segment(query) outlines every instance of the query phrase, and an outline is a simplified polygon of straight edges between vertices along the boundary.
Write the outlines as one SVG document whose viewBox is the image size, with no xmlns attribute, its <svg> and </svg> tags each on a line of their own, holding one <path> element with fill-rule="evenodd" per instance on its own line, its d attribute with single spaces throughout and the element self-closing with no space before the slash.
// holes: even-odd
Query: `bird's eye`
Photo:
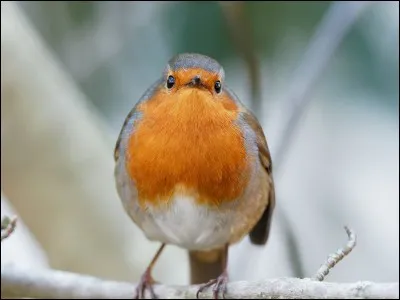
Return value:
<svg viewBox="0 0 400 300">
<path fill-rule="evenodd" d="M 216 81 L 214 87 L 216 92 L 218 93 L 222 92 L 221 91 L 222 86 L 220 81 Z"/>
<path fill-rule="evenodd" d="M 173 87 L 175 83 L 175 78 L 171 75 L 170 75 L 167 80 L 167 88 L 169 88 L 169 89 Z"/>
</svg>

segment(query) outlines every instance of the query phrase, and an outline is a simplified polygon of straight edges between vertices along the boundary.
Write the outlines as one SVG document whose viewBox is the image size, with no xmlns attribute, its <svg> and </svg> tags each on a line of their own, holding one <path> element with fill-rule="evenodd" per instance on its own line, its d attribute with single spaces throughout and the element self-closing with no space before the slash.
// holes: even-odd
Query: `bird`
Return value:
<svg viewBox="0 0 400 300">
<path fill-rule="evenodd" d="M 180 53 L 170 59 L 157 79 L 144 93 L 125 118 L 114 148 L 114 176 L 118 195 L 127 214 L 149 241 L 158 242 L 160 247 L 144 272 L 135 290 L 135 299 L 145 298 L 146 290 L 153 299 L 157 298 L 153 287 L 156 283 L 152 275 L 153 268 L 165 247 L 171 245 L 187 250 L 189 262 L 191 284 L 199 284 L 197 297 L 211 286 L 215 300 L 226 294 L 229 280 L 228 267 L 228 248 L 248 236 L 252 245 L 265 246 L 269 238 L 275 204 L 275 192 L 271 156 L 263 129 L 253 112 L 244 105 L 226 82 L 224 69 L 219 62 L 207 55 L 196 53 Z"/>
</svg>

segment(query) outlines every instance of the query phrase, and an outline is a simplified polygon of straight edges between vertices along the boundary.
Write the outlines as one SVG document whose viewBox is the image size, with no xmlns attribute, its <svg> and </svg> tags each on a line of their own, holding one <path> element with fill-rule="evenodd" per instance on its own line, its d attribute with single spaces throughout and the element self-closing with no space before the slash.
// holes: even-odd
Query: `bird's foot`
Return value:
<svg viewBox="0 0 400 300">
<path fill-rule="evenodd" d="M 153 286 L 155 282 L 152 277 L 151 274 L 150 270 L 146 270 L 146 271 L 142 276 L 136 288 L 136 292 L 134 298 L 135 299 L 145 299 L 145 294 L 146 290 L 148 290 L 152 299 L 157 299 L 157 297 L 154 291 Z"/>
<path fill-rule="evenodd" d="M 225 299 L 225 295 L 227 291 L 228 275 L 226 271 L 220 275 L 217 279 L 213 279 L 211 280 L 207 283 L 202 285 L 199 289 L 196 294 L 196 297 L 199 298 L 199 294 L 203 292 L 206 289 L 211 286 L 215 286 L 213 288 L 213 293 L 214 299 L 219 299 L 218 297 L 221 292 L 223 298 Z"/>
</svg>

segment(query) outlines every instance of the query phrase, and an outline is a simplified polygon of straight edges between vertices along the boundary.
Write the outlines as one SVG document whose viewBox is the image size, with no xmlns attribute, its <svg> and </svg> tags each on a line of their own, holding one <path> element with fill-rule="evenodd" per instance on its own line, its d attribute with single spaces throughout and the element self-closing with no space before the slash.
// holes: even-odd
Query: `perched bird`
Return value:
<svg viewBox="0 0 400 300">
<path fill-rule="evenodd" d="M 160 248 L 144 273 L 136 291 L 136 298 L 142 298 L 147 289 L 153 298 L 157 298 L 153 290 L 152 269 L 166 244 L 175 245 L 188 250 L 190 263 L 192 284 L 202 284 L 197 295 L 206 288 L 213 286 L 214 298 L 226 292 L 228 279 L 227 268 L 229 246 L 238 242 L 248 234 L 251 242 L 257 245 L 264 245 L 268 239 L 275 202 L 275 196 L 270 152 L 262 128 L 254 115 L 246 108 L 226 85 L 224 70 L 220 64 L 210 57 L 199 54 L 184 53 L 176 56 L 169 61 L 162 75 L 144 94 L 127 116 L 120 132 L 114 152 L 116 185 L 119 196 L 127 213 L 149 240 L 161 242 Z"/>
</svg>

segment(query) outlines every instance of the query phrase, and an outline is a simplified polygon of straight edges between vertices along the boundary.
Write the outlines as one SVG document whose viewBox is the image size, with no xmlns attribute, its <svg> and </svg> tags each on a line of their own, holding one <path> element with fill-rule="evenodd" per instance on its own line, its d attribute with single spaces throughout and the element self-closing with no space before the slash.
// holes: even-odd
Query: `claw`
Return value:
<svg viewBox="0 0 400 300">
<path fill-rule="evenodd" d="M 148 270 L 142 275 L 141 279 L 136 288 L 136 292 L 134 298 L 132 299 L 145 299 L 145 295 L 146 289 L 148 290 L 151 296 L 151 299 L 158 299 L 158 298 L 155 293 L 153 287 L 154 281 L 149 270 Z"/>
<path fill-rule="evenodd" d="M 217 279 L 213 279 L 208 282 L 200 287 L 196 294 L 196 298 L 198 299 L 199 298 L 199 294 L 209 287 L 214 285 L 213 289 L 213 293 L 214 299 L 218 299 L 219 293 L 223 293 L 222 294 L 223 299 L 225 299 L 225 295 L 227 291 L 227 289 L 228 277 L 226 272 L 222 273 Z"/>
</svg>

